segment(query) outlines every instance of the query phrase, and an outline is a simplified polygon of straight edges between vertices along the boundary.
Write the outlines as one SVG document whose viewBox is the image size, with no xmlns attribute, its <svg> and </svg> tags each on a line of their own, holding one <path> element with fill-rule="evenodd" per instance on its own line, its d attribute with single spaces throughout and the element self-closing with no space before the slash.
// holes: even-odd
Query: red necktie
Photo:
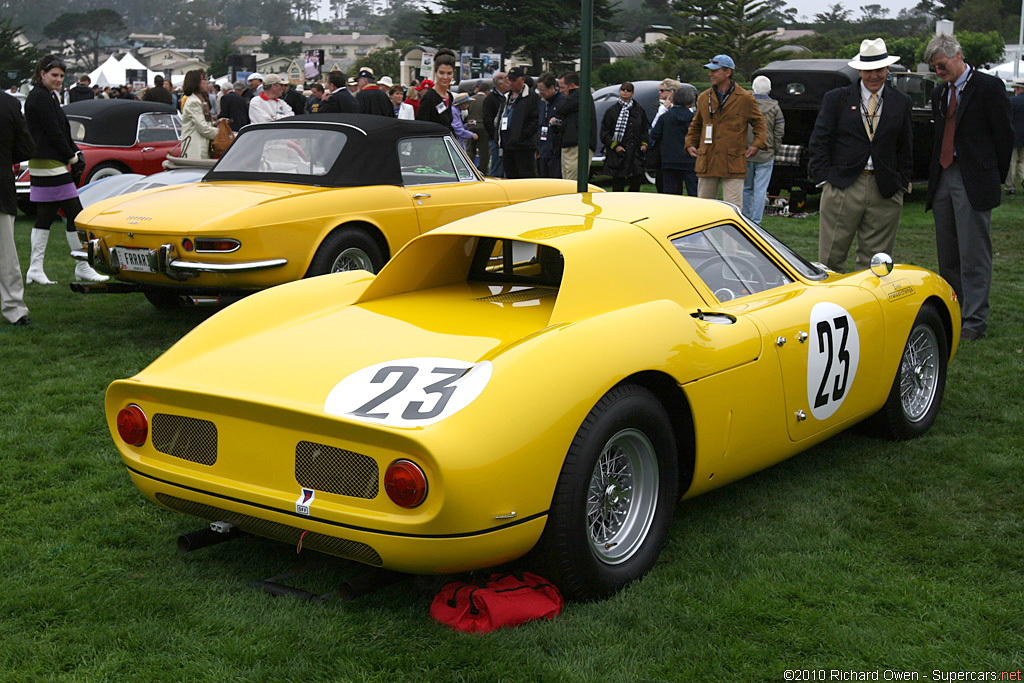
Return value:
<svg viewBox="0 0 1024 683">
<path fill-rule="evenodd" d="M 951 93 L 946 115 L 945 125 L 940 156 L 940 164 L 942 168 L 947 168 L 953 163 L 954 157 L 954 146 L 955 128 L 956 110 L 957 106 L 956 97 L 956 88 L 951 86 Z"/>
</svg>

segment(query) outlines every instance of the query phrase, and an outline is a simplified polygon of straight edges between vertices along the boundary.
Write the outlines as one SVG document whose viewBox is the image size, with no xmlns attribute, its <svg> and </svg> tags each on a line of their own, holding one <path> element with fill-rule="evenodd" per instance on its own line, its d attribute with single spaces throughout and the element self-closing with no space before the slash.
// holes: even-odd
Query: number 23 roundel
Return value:
<svg viewBox="0 0 1024 683">
<path fill-rule="evenodd" d="M 373 423 L 399 427 L 414 427 L 430 425 L 451 416 L 474 401 L 487 385 L 492 373 L 492 365 L 488 360 L 476 363 L 443 358 L 428 358 L 424 357 L 388 361 L 358 370 L 342 380 L 330 391 L 323 405 L 326 413 Z"/>
<path fill-rule="evenodd" d="M 830 417 L 839 409 L 852 387 L 859 361 L 860 350 L 858 330 L 852 316 L 838 304 L 823 301 L 813 306 L 810 317 L 807 375 L 807 396 L 813 418 L 824 420 Z"/>
</svg>

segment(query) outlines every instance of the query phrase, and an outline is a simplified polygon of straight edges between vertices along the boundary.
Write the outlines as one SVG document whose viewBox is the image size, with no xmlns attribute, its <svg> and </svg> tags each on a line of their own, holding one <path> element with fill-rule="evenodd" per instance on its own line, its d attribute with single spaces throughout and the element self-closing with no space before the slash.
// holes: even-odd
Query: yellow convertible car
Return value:
<svg viewBox="0 0 1024 683">
<path fill-rule="evenodd" d="M 281 121 L 247 126 L 202 181 L 113 197 L 87 207 L 76 220 L 86 249 L 72 254 L 114 278 L 110 284 L 77 284 L 76 291 L 109 292 L 143 291 L 154 306 L 172 308 L 185 304 L 188 297 L 231 297 L 310 276 L 353 269 L 375 272 L 412 237 L 454 220 L 521 201 L 577 191 L 576 182 L 557 179 L 483 179 L 446 128 L 433 123 L 390 119 L 376 115 L 338 115 L 295 116 Z"/>
<path fill-rule="evenodd" d="M 677 503 L 779 462 L 864 420 L 885 437 L 903 440 L 930 428 L 939 410 L 949 361 L 959 342 L 960 314 L 954 291 L 937 274 L 877 256 L 870 270 L 839 276 L 805 260 L 726 203 L 674 196 L 610 193 L 565 195 L 528 202 L 453 223 L 412 240 L 376 275 L 355 271 L 300 281 L 258 293 L 208 319 L 137 376 L 112 383 L 106 394 L 107 422 L 132 480 L 147 497 L 167 508 L 211 522 L 211 534 L 248 532 L 401 572 L 450 573 L 524 559 L 576 599 L 603 596 L 646 573 L 658 557 Z"/>
</svg>

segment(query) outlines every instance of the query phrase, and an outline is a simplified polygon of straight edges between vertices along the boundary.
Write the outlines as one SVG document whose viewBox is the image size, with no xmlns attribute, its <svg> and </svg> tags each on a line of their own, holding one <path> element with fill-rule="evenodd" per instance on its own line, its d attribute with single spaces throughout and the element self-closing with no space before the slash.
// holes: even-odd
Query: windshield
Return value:
<svg viewBox="0 0 1024 683">
<path fill-rule="evenodd" d="M 346 133 L 328 129 L 278 127 L 250 130 L 236 140 L 217 164 L 216 172 L 258 172 L 315 176 L 323 176 L 333 167 L 348 139 Z"/>
<path fill-rule="evenodd" d="M 803 276 L 812 280 L 821 280 L 828 276 L 826 271 L 808 261 L 759 225 L 749 220 L 744 216 L 740 217 L 763 239 L 771 245 L 778 255 Z"/>
</svg>

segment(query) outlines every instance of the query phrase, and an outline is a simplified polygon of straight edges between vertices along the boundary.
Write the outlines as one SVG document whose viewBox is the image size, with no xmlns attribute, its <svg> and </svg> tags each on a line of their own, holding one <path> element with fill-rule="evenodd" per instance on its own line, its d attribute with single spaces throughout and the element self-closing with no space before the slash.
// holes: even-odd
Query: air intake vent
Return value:
<svg viewBox="0 0 1024 683">
<path fill-rule="evenodd" d="M 514 303 L 550 297 L 557 295 L 557 289 L 543 288 L 529 288 L 505 293 L 488 296 L 477 300 L 492 303 Z"/>
<path fill-rule="evenodd" d="M 376 461 L 367 456 L 334 447 L 301 440 L 296 446 L 295 459 L 295 479 L 300 486 L 330 493 L 368 499 L 374 499 L 379 493 L 379 471 Z"/>
<path fill-rule="evenodd" d="M 218 436 L 216 426 L 210 421 L 174 415 L 154 414 L 152 425 L 152 442 L 157 451 L 182 459 L 209 466 L 215 465 L 217 458 L 217 442 Z"/>
<path fill-rule="evenodd" d="M 371 547 L 362 543 L 311 532 L 306 533 L 301 529 L 251 516 L 225 510 L 215 507 L 174 497 L 161 493 L 156 493 L 157 501 L 173 510 L 210 521 L 226 521 L 236 526 L 244 532 L 296 545 L 301 537 L 304 549 L 311 549 L 373 566 L 380 567 L 383 563 L 378 553 Z"/>
</svg>

